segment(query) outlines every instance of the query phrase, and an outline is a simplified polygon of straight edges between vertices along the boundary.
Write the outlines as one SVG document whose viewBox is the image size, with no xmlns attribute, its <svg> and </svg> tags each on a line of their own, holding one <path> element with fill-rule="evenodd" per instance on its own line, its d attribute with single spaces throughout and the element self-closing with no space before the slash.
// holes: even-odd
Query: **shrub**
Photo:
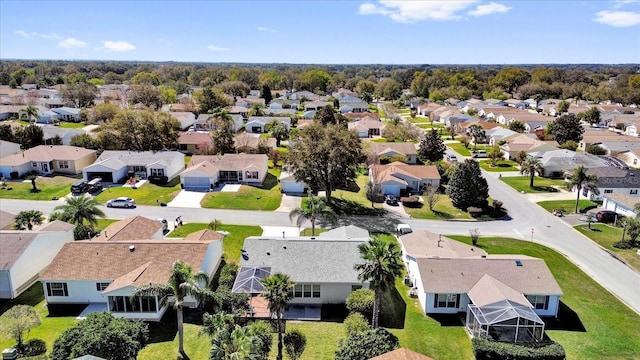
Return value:
<svg viewBox="0 0 640 360">
<path fill-rule="evenodd" d="M 232 263 L 226 263 L 221 270 L 218 282 L 219 286 L 223 286 L 228 288 L 232 288 L 236 278 L 238 270 L 238 266 Z"/>
<path fill-rule="evenodd" d="M 19 175 L 20 174 L 16 171 L 12 171 L 14 172 L 10 172 L 10 178 L 13 179 L 18 179 Z"/>
<path fill-rule="evenodd" d="M 268 322 L 264 321 L 258 321 L 249 325 L 250 332 L 255 336 L 260 339 L 259 353 L 262 359 L 267 359 L 270 352 L 273 340 L 273 328 Z"/>
<path fill-rule="evenodd" d="M 357 312 L 353 312 L 347 316 L 347 317 L 344 321 L 344 325 L 346 329 L 347 337 L 353 333 L 363 332 L 370 329 L 369 323 L 361 313 Z"/>
<path fill-rule="evenodd" d="M 35 338 L 31 339 L 24 343 L 24 349 L 22 353 L 23 357 L 29 357 L 41 355 L 47 352 L 46 346 L 46 342 L 40 339 Z"/>
<path fill-rule="evenodd" d="M 372 315 L 373 308 L 375 296 L 375 292 L 370 289 L 359 289 L 354 291 L 350 294 L 346 300 L 346 305 L 348 310 L 352 313 L 357 312 L 363 315 L 365 318 L 370 319 Z"/>
<path fill-rule="evenodd" d="M 293 330 L 287 331 L 285 335 L 283 340 L 286 354 L 288 355 L 290 359 L 295 360 L 299 359 L 303 352 L 306 346 L 306 336 L 298 330 L 294 329 Z"/>
<path fill-rule="evenodd" d="M 386 353 L 399 348 L 399 340 L 395 335 L 383 328 L 377 328 L 368 330 L 364 332 L 354 333 L 344 339 L 339 341 L 338 348 L 335 353 L 335 360 L 366 360 Z"/>
<path fill-rule="evenodd" d="M 96 235 L 96 233 L 93 227 L 84 225 L 85 224 L 79 224 L 75 226 L 74 231 L 74 240 L 81 240 L 90 239 L 92 235 Z"/>
<path fill-rule="evenodd" d="M 561 344 L 551 341 L 546 341 L 531 343 L 508 343 L 491 341 L 483 339 L 475 338 L 472 341 L 473 349 L 476 360 L 494 360 L 498 359 L 509 360 L 562 360 L 566 359 L 565 351 Z"/>
<path fill-rule="evenodd" d="M 612 246 L 619 249 L 632 249 L 636 246 L 634 246 L 634 242 L 629 240 L 620 240 L 622 241 L 615 242 Z"/>
</svg>

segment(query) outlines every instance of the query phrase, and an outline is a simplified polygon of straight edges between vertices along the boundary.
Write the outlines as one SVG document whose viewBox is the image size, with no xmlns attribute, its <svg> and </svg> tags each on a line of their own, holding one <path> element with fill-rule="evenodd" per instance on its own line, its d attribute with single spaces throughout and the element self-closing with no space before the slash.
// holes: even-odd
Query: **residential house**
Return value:
<svg viewBox="0 0 640 360">
<path fill-rule="evenodd" d="M 213 145 L 213 140 L 209 132 L 189 131 L 185 132 L 180 132 L 178 139 L 179 147 L 179 151 L 189 155 L 197 153 L 202 153 L 212 149 Z"/>
<path fill-rule="evenodd" d="M 239 106 L 243 107 L 250 108 L 255 105 L 259 105 L 261 107 L 265 107 L 265 100 L 264 98 L 252 97 L 248 97 L 246 98 L 238 99 L 235 104 L 235 106 Z"/>
<path fill-rule="evenodd" d="M 20 153 L 21 147 L 21 145 L 17 143 L 9 142 L 11 141 L 0 140 L 0 159 L 10 155 L 16 154 Z"/>
<path fill-rule="evenodd" d="M 527 107 L 528 106 L 527 102 L 523 101 L 524 100 L 515 99 L 511 98 L 513 99 L 508 99 L 503 102 L 507 105 L 506 106 L 514 108 L 523 109 Z"/>
<path fill-rule="evenodd" d="M 284 98 L 281 98 L 277 99 L 273 99 L 269 105 L 269 109 L 290 109 L 297 110 L 300 106 L 300 101 L 296 100 L 292 100 Z"/>
<path fill-rule="evenodd" d="M 171 116 L 179 121 L 180 125 L 180 129 L 185 130 L 189 129 L 192 126 L 196 123 L 196 117 L 194 113 L 190 112 L 185 112 L 171 111 L 170 114 Z"/>
<path fill-rule="evenodd" d="M 436 103 L 422 103 L 417 106 L 417 107 L 416 111 L 417 115 L 424 116 L 430 116 L 431 113 L 437 110 L 442 109 L 446 111 L 447 107 Z"/>
<path fill-rule="evenodd" d="M 640 139 L 636 136 L 629 136 L 624 134 L 620 131 L 613 131 L 602 129 L 587 128 L 583 135 L 583 139 L 579 142 L 578 147 L 580 150 L 584 150 L 591 145 L 597 145 L 604 148 L 609 152 L 619 152 L 636 148 L 640 148 Z"/>
<path fill-rule="evenodd" d="M 518 133 L 512 130 L 502 127 L 494 127 L 496 128 L 486 130 L 485 133 L 487 137 L 489 146 L 493 146 L 500 143 L 504 139 L 511 136 L 513 136 Z"/>
<path fill-rule="evenodd" d="M 314 110 L 312 111 L 307 111 L 303 113 L 302 118 L 303 119 L 311 120 L 315 118 L 316 111 Z M 298 128 L 299 126 L 299 121 L 298 123 Z"/>
<path fill-rule="evenodd" d="M 52 260 L 65 243 L 74 242 L 73 232 L 74 226 L 64 222 L 56 220 L 42 225 L 30 231 L 14 230 L 0 230 L 0 299 L 13 299 L 37 282 L 40 273 Z"/>
<path fill-rule="evenodd" d="M 360 138 L 370 138 L 374 136 L 381 136 L 383 132 L 386 127 L 386 125 L 380 121 L 369 118 L 364 118 L 360 120 L 348 123 L 348 129 L 353 130 L 357 132 Z"/>
<path fill-rule="evenodd" d="M 625 162 L 628 166 L 636 168 L 640 167 L 640 148 L 634 148 L 636 149 L 626 150 L 619 152 L 617 157 Z"/>
<path fill-rule="evenodd" d="M 354 270 L 354 265 L 362 262 L 358 247 L 369 240 L 368 231 L 351 226 L 349 229 L 339 228 L 323 233 L 315 237 L 249 237 L 245 239 L 238 275 L 231 291 L 237 293 L 248 293 L 253 296 L 261 294 L 265 289 L 259 281 L 271 274 L 280 273 L 288 275 L 295 284 L 292 298 L 284 315 L 285 319 L 297 319 L 320 320 L 320 308 L 322 304 L 333 304 L 344 303 L 353 290 L 363 287 L 368 287 L 368 283 L 361 283 L 358 277 L 358 271 Z"/>
<path fill-rule="evenodd" d="M 19 119 L 21 111 L 27 106 L 19 105 L 0 105 L 0 121 L 11 119 Z"/>
<path fill-rule="evenodd" d="M 492 129 L 500 127 L 498 124 L 491 122 L 484 121 L 484 120 L 475 119 L 473 120 L 464 121 L 460 122 L 452 123 L 455 133 L 469 134 L 470 130 L 469 129 L 472 125 L 476 125 L 482 128 L 485 132 Z"/>
<path fill-rule="evenodd" d="M 50 311 L 55 313 L 55 309 L 58 305 L 79 304 L 87 304 L 95 309 L 111 312 L 116 317 L 149 321 L 160 321 L 168 307 L 172 305 L 173 299 L 167 304 L 161 304 L 158 297 L 147 296 L 131 299 L 130 297 L 136 289 L 149 284 L 164 284 L 169 280 L 173 263 L 178 260 L 185 262 L 196 272 L 201 271 L 211 278 L 219 266 L 222 255 L 222 241 L 152 240 L 138 240 L 132 239 L 128 241 L 77 241 L 65 244 L 42 274 L 40 278 L 43 286 L 46 301 Z M 195 307 L 199 304 L 193 297 L 186 297 L 183 303 L 184 307 Z"/>
<path fill-rule="evenodd" d="M 117 183 L 127 179 L 132 176 L 156 179 L 161 182 L 165 181 L 170 181 L 177 177 L 184 168 L 185 160 L 185 155 L 177 151 L 160 151 L 156 152 L 148 151 L 141 152 L 131 151 L 123 151 L 105 150 L 94 163 L 84 168 L 83 173 L 84 180 L 88 181 L 94 178 L 101 177 L 103 183 Z"/>
<path fill-rule="evenodd" d="M 289 99 L 296 100 L 304 100 L 302 99 L 313 100 L 319 98 L 319 95 L 317 95 L 309 91 L 296 91 L 298 92 L 294 92 L 289 95 Z"/>
<path fill-rule="evenodd" d="M 375 156 L 382 161 L 382 160 L 386 160 L 386 162 L 394 162 L 388 160 L 403 158 L 402 162 L 409 164 L 416 164 L 417 151 L 414 143 L 383 143 L 371 142 L 366 144 L 368 153 Z"/>
<path fill-rule="evenodd" d="M 239 133 L 234 138 L 234 145 L 236 152 L 241 153 L 247 153 L 252 154 L 256 153 L 267 152 L 276 148 L 277 143 L 276 139 L 271 137 L 267 138 L 262 138 L 256 134 L 244 133 Z"/>
<path fill-rule="evenodd" d="M 287 130 L 290 130 L 291 124 L 291 118 L 287 117 L 267 116 L 250 116 L 245 126 L 245 130 L 249 133 L 263 133 L 268 132 L 266 129 L 266 125 L 275 120 L 279 122 L 286 127 Z"/>
<path fill-rule="evenodd" d="M 77 136 L 85 134 L 82 130 L 70 128 L 64 128 L 56 126 L 50 125 L 44 125 L 40 127 L 43 131 L 43 140 L 46 145 L 54 145 L 54 138 L 59 137 L 63 145 L 70 145 L 73 138 Z"/>
<path fill-rule="evenodd" d="M 442 118 L 442 122 L 443 122 L 446 128 L 452 128 L 456 129 L 456 128 L 460 129 L 460 126 L 469 121 L 473 121 L 474 119 L 473 117 L 465 114 L 453 113 L 450 114 L 452 115 L 446 115 L 445 118 Z"/>
<path fill-rule="evenodd" d="M 598 194 L 584 187 L 581 195 L 593 201 L 601 201 L 604 196 L 615 193 L 620 194 L 625 194 L 633 196 L 639 196 L 638 191 L 640 188 L 640 170 L 632 169 L 623 169 L 611 166 L 605 166 L 586 169 L 585 172 L 588 175 L 595 175 L 598 179 L 596 186 L 598 189 Z M 578 190 L 574 187 L 573 191 Z"/>
<path fill-rule="evenodd" d="M 490 255 L 480 248 L 462 243 L 437 234 L 423 230 L 407 234 L 399 237 L 404 262 L 413 287 L 412 292 L 426 314 L 445 314 L 466 313 L 466 326 L 471 336 L 511 342 L 532 341 L 541 341 L 544 337 L 544 322 L 539 316 L 557 316 L 562 291 L 544 260 L 524 255 Z"/>
<path fill-rule="evenodd" d="M 109 225 L 102 231 L 91 239 L 91 241 L 128 241 L 132 239 L 141 239 L 160 240 L 164 238 L 163 224 L 159 221 L 154 220 L 138 215 L 115 222 Z"/>
<path fill-rule="evenodd" d="M 220 183 L 237 183 L 261 186 L 268 173 L 268 159 L 267 155 L 261 154 L 225 154 L 220 156 L 218 155 L 209 156 L 201 155 L 194 155 L 191 160 L 190 166 L 180 173 L 181 186 L 185 189 L 204 191 L 212 189 Z"/>
<path fill-rule="evenodd" d="M 305 102 L 304 105 L 304 111 L 310 111 L 315 110 L 313 111 L 318 111 L 323 108 L 330 105 L 333 106 L 333 104 L 329 102 L 316 100 L 316 101 Z"/>
<path fill-rule="evenodd" d="M 410 165 L 400 162 L 395 162 L 385 165 L 374 164 L 369 167 L 369 174 L 371 182 L 375 185 L 379 185 L 384 195 L 391 195 L 400 196 L 403 194 L 419 192 L 424 186 L 430 185 L 438 188 L 440 184 L 440 176 L 436 166 L 432 165 Z"/>
<path fill-rule="evenodd" d="M 57 115 L 57 119 L 62 121 L 71 122 L 79 122 L 82 120 L 80 115 L 81 109 L 77 108 L 63 107 L 53 108 L 50 110 Z"/>
<path fill-rule="evenodd" d="M 307 184 L 302 181 L 298 181 L 295 177 L 293 172 L 289 171 L 290 170 L 283 169 L 278 180 L 280 184 L 281 188 L 281 192 L 288 194 L 303 194 L 309 188 Z"/>
<path fill-rule="evenodd" d="M 602 208 L 613 211 L 629 218 L 634 218 L 638 215 L 635 209 L 635 206 L 640 203 L 640 198 L 636 195 L 630 195 L 622 193 L 610 193 L 603 196 L 603 201 Z"/>
<path fill-rule="evenodd" d="M 5 178 L 14 178 L 21 177 L 33 171 L 41 175 L 50 175 L 56 173 L 72 175 L 77 175 L 96 160 L 96 151 L 79 147 L 64 145 L 40 145 L 35 147 L 28 149 L 18 154 L 10 155 L 0 158 L 0 174 Z"/>
<path fill-rule="evenodd" d="M 529 152 L 528 155 L 536 157 L 540 160 L 542 167 L 545 171 L 544 176 L 554 178 L 561 178 L 566 174 L 570 173 L 579 166 L 589 168 L 607 166 L 608 162 L 603 158 L 584 152 L 577 152 L 565 149 L 554 149 L 556 150 L 535 151 Z"/>
<path fill-rule="evenodd" d="M 504 153 L 504 158 L 510 160 L 515 159 L 518 153 L 522 151 L 529 153 L 534 152 L 552 151 L 558 149 L 558 147 L 540 140 L 534 134 L 520 134 L 519 133 L 506 137 L 502 139 L 505 143 L 499 147 Z"/>
<path fill-rule="evenodd" d="M 374 113 L 362 112 L 364 113 L 349 113 L 341 114 L 350 120 L 352 120 L 356 121 L 361 120 L 367 118 L 375 120 L 380 120 L 380 118 L 378 114 Z"/>
<path fill-rule="evenodd" d="M 228 113 L 232 115 L 241 115 L 245 120 L 248 116 L 249 109 L 247 107 L 239 106 L 231 106 L 226 108 L 225 108 Z"/>
<path fill-rule="evenodd" d="M 265 109 L 264 111 L 265 115 L 270 116 L 293 116 L 297 113 L 295 109 Z"/>
</svg>

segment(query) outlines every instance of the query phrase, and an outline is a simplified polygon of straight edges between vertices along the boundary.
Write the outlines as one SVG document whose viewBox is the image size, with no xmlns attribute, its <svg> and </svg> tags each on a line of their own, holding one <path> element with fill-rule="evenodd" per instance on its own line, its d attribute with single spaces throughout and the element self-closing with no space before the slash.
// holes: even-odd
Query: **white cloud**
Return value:
<svg viewBox="0 0 640 360">
<path fill-rule="evenodd" d="M 23 30 L 18 30 L 14 32 L 16 34 L 23 37 L 28 38 L 36 36 L 38 34 L 35 32 L 27 32 Z"/>
<path fill-rule="evenodd" d="M 258 27 L 257 29 L 258 31 L 267 32 L 274 32 L 272 33 L 278 32 L 275 29 L 267 27 Z"/>
<path fill-rule="evenodd" d="M 462 18 L 462 12 L 479 1 L 477 0 L 446 1 L 410 1 L 380 0 L 379 4 L 369 3 L 362 4 L 359 9 L 359 14 L 364 15 L 380 15 L 387 16 L 396 22 L 402 22 L 406 23 L 424 20 L 458 20 Z"/>
<path fill-rule="evenodd" d="M 627 27 L 634 26 L 640 24 L 640 13 L 633 12 L 627 11 L 610 11 L 606 10 L 604 11 L 600 11 L 595 14 L 596 16 L 593 20 L 602 24 L 608 25 L 616 27 Z"/>
<path fill-rule="evenodd" d="M 482 16 L 491 14 L 496 13 L 504 13 L 510 10 L 512 8 L 501 4 L 496 3 L 492 2 L 484 5 L 478 5 L 475 9 L 468 12 L 467 14 L 471 16 Z"/>
<path fill-rule="evenodd" d="M 103 46 L 103 48 L 109 51 L 118 52 L 124 52 L 131 51 L 136 49 L 136 47 L 130 43 L 125 41 L 104 41 Z"/>
<path fill-rule="evenodd" d="M 210 45 L 206 47 L 209 48 L 207 49 L 214 51 L 226 51 L 230 49 L 222 47 L 221 47 L 214 45 Z"/>
<path fill-rule="evenodd" d="M 613 8 L 619 8 L 628 4 L 630 4 L 638 2 L 638 0 L 615 0 L 614 3 Z"/>
<path fill-rule="evenodd" d="M 42 34 L 38 35 L 42 38 L 47 39 L 62 39 L 62 37 L 54 33 L 50 34 Z"/>
<path fill-rule="evenodd" d="M 74 48 L 85 47 L 88 43 L 74 38 L 66 38 L 58 43 L 58 47 L 63 48 L 69 49 Z"/>
</svg>

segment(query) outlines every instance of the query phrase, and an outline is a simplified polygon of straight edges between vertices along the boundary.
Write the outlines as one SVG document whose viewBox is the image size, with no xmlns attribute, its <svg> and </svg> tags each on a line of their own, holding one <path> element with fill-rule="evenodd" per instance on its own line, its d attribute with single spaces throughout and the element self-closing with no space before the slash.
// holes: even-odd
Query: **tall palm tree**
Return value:
<svg viewBox="0 0 640 360">
<path fill-rule="evenodd" d="M 278 334 L 278 347 L 277 360 L 282 360 L 283 340 L 282 334 L 283 330 L 281 324 L 283 314 L 289 302 L 293 296 L 293 290 L 294 284 L 289 277 L 290 276 L 280 273 L 275 273 L 266 278 L 261 280 L 265 290 L 262 296 L 267 300 L 270 313 L 276 316 L 276 326 Z"/>
<path fill-rule="evenodd" d="M 179 347 L 178 351 L 185 357 L 184 346 L 183 317 L 183 304 L 185 297 L 190 296 L 199 301 L 212 296 L 212 292 L 208 289 L 209 279 L 207 274 L 201 271 L 194 274 L 191 266 L 180 260 L 178 260 L 173 263 L 171 274 L 167 283 L 161 284 L 160 283 L 150 284 L 137 289 L 131 294 L 131 298 L 142 296 L 158 297 L 160 306 L 162 307 L 172 302 L 177 315 L 177 323 L 179 339 Z"/>
<path fill-rule="evenodd" d="M 370 281 L 370 288 L 375 291 L 373 314 L 372 324 L 374 328 L 378 327 L 381 298 L 383 292 L 395 285 L 395 279 L 403 273 L 403 266 L 401 260 L 400 250 L 397 243 L 385 241 L 381 239 L 377 238 L 359 246 L 359 251 L 362 258 L 365 262 L 354 266 L 355 270 L 359 271 L 358 279 L 363 282 Z"/>
<path fill-rule="evenodd" d="M 29 123 L 31 123 L 33 117 L 37 118 L 35 119 L 39 118 L 39 109 L 32 105 L 28 105 L 23 111 L 27 116 Z"/>
<path fill-rule="evenodd" d="M 32 230 L 34 226 L 42 224 L 43 218 L 43 213 L 37 210 L 26 210 L 18 213 L 15 218 L 14 223 L 15 221 L 15 228 L 18 230 Z"/>
<path fill-rule="evenodd" d="M 520 169 L 520 173 L 524 175 L 528 175 L 530 178 L 530 188 L 533 188 L 534 184 L 534 178 L 537 172 L 538 176 L 543 176 L 545 171 L 540 160 L 537 158 L 532 156 L 528 156 L 524 162 L 522 162 Z"/>
<path fill-rule="evenodd" d="M 575 213 L 578 213 L 580 194 L 584 189 L 589 190 L 596 194 L 599 194 L 599 191 L 597 187 L 598 177 L 594 174 L 586 174 L 584 166 L 580 165 L 573 171 L 572 175 L 568 179 L 567 188 L 570 190 L 575 188 L 577 195 L 575 206 Z"/>
<path fill-rule="evenodd" d="M 83 195 L 78 197 L 68 197 L 64 205 L 60 205 L 54 208 L 53 211 L 62 210 L 63 214 L 62 219 L 78 225 L 82 224 L 86 221 L 95 226 L 98 217 L 103 218 L 107 215 L 102 210 L 98 208 L 99 203 L 92 197 L 88 197 Z"/>
<path fill-rule="evenodd" d="M 292 210 L 289 215 L 291 222 L 296 217 L 296 224 L 299 228 L 305 220 L 310 221 L 312 226 L 312 236 L 315 236 L 315 225 L 318 218 L 320 218 L 333 224 L 337 224 L 337 217 L 334 211 L 326 204 L 326 200 L 318 197 L 314 197 L 310 190 L 308 193 L 308 200 L 306 205 Z"/>
</svg>

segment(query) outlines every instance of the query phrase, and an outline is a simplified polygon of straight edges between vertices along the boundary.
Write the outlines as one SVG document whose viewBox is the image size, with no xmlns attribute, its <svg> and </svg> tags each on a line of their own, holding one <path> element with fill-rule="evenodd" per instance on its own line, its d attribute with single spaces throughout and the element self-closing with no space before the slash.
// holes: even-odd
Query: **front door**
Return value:
<svg viewBox="0 0 640 360">
<path fill-rule="evenodd" d="M 42 172 L 44 173 L 48 173 L 49 171 L 49 167 L 47 162 L 42 162 L 44 163 L 41 163 Z"/>
</svg>

